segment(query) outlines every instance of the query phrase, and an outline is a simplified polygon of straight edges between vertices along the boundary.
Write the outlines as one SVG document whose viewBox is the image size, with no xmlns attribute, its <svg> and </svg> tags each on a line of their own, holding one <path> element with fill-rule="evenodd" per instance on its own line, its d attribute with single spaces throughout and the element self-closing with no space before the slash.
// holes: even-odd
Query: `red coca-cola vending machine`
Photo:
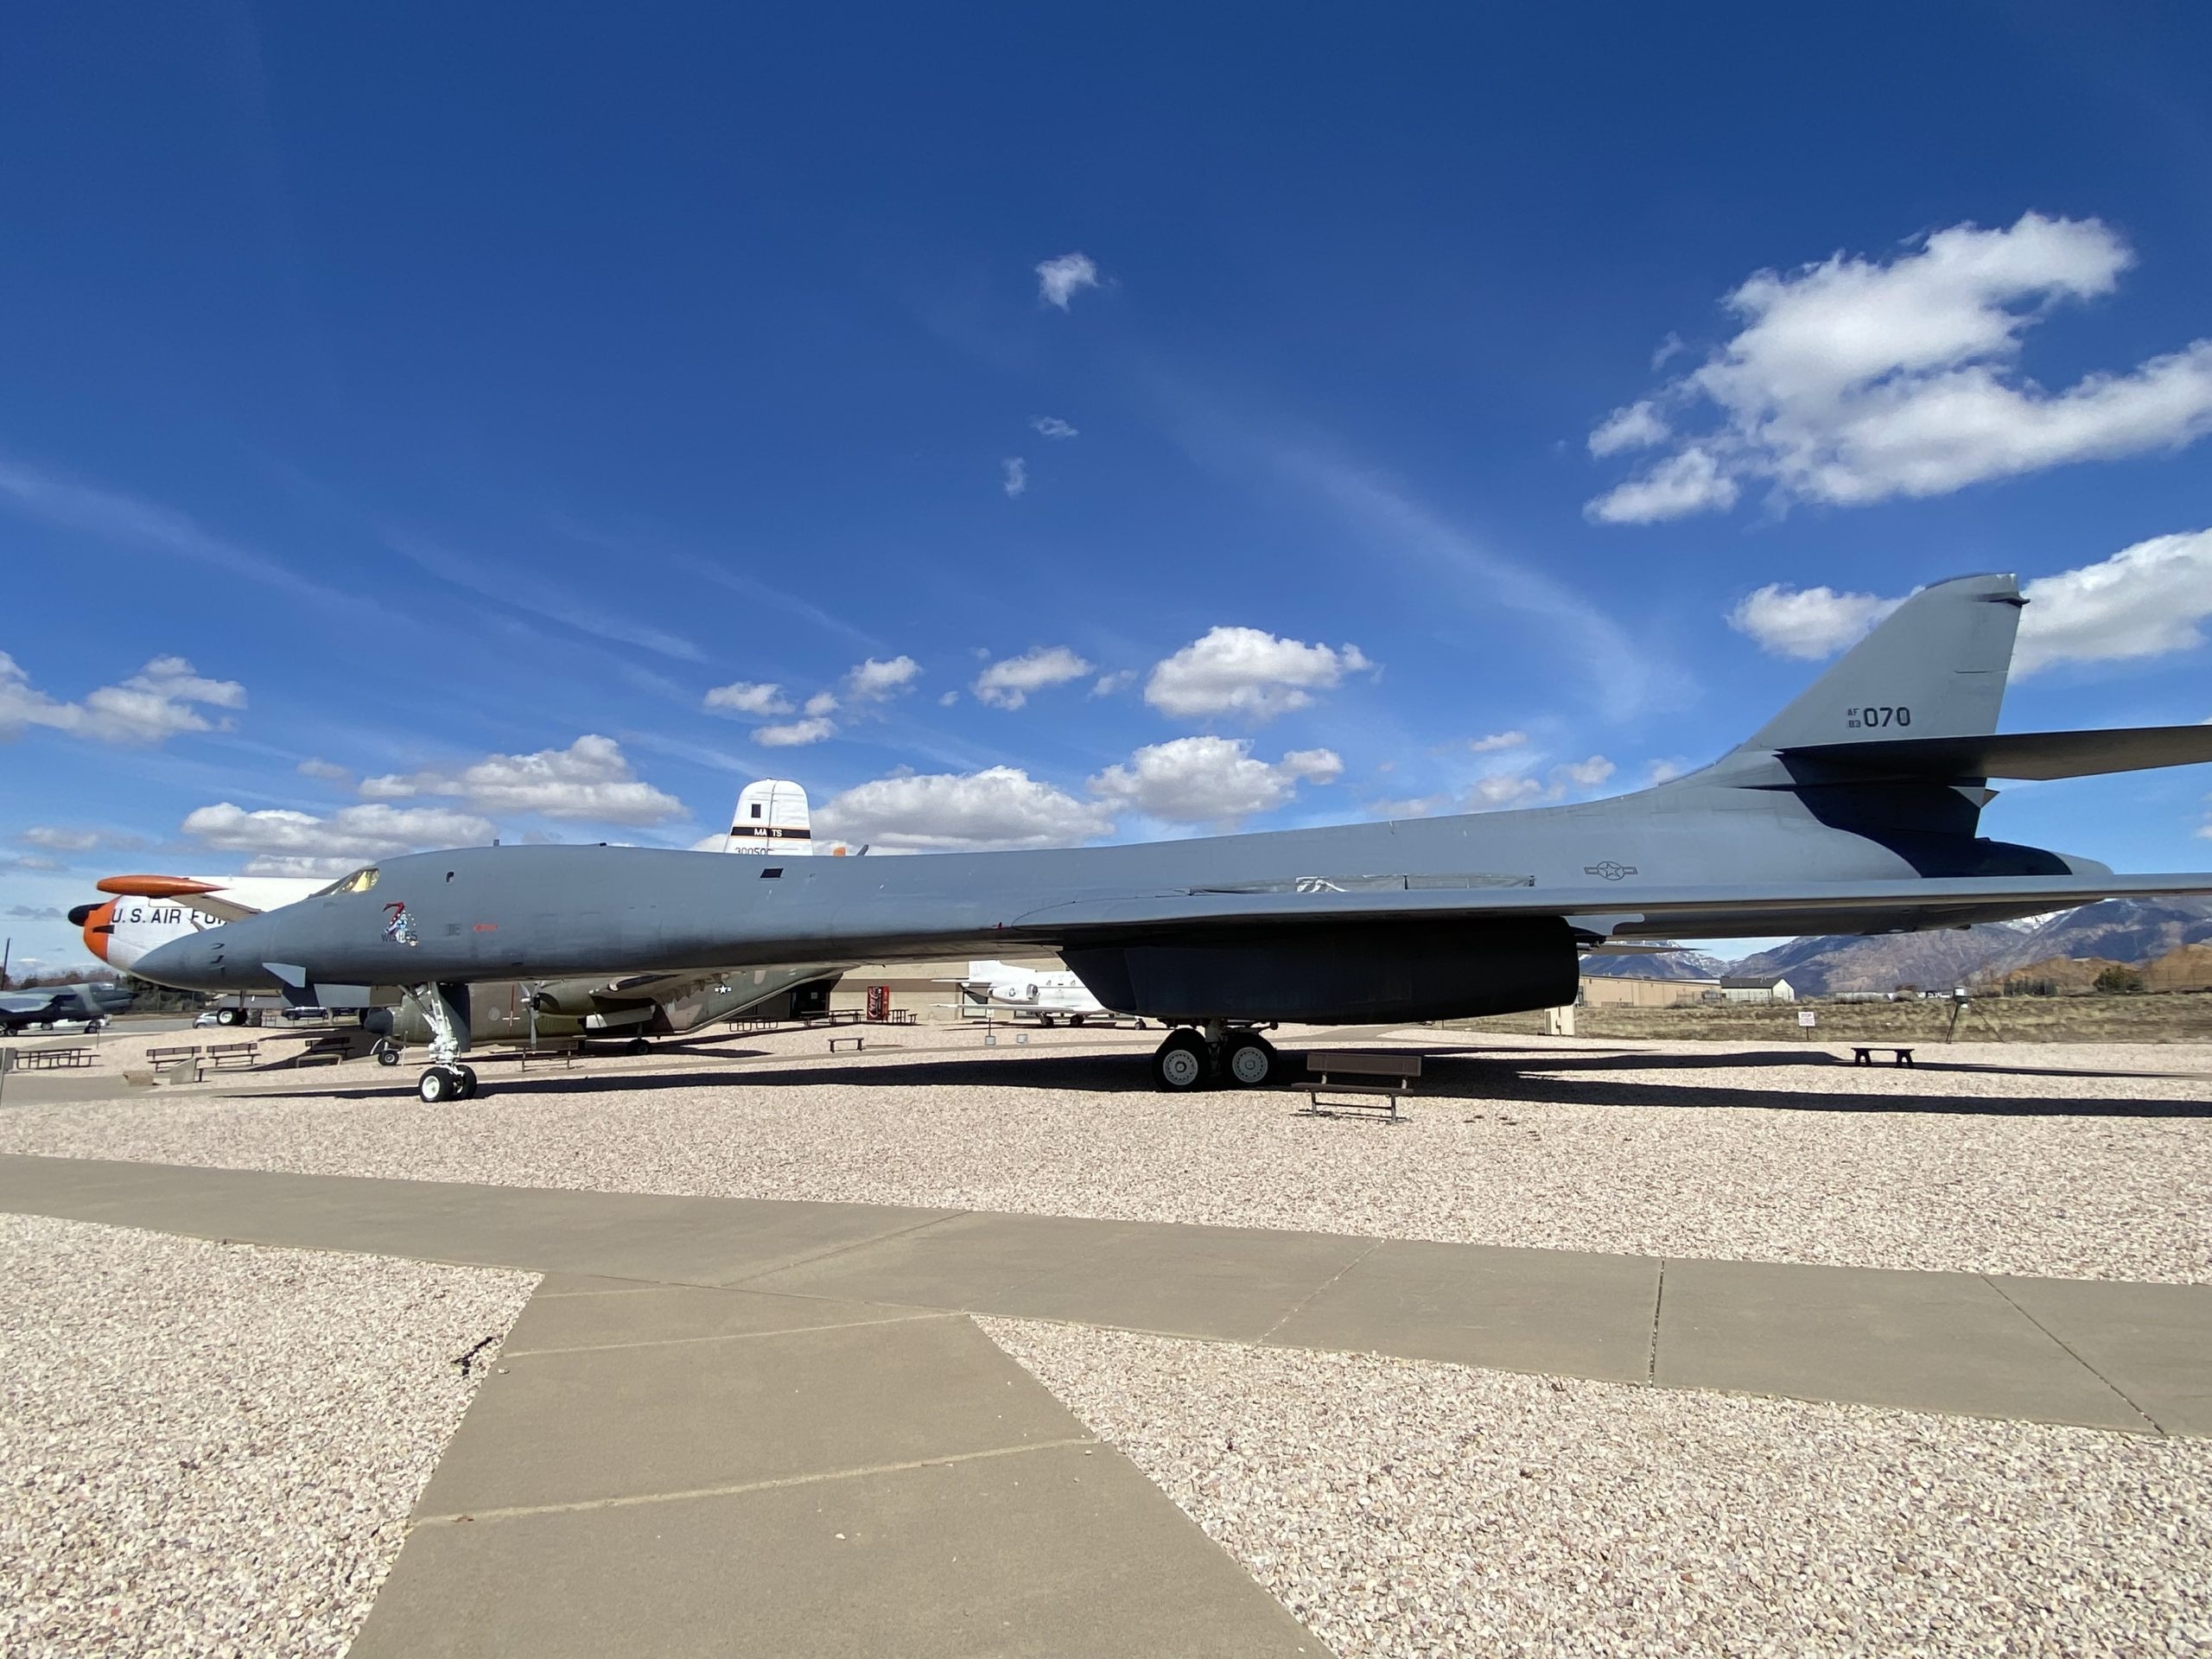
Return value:
<svg viewBox="0 0 2212 1659">
<path fill-rule="evenodd" d="M 888 1021 L 891 1011 L 891 991 L 887 985 L 872 985 L 866 988 L 866 1018 L 868 1022 L 880 1023 Z"/>
</svg>

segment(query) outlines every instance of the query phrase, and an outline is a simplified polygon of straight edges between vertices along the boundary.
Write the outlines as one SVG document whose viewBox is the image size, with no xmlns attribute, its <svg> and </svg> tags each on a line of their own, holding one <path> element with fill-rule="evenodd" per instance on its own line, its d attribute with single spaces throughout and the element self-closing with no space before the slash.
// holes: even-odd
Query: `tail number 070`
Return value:
<svg viewBox="0 0 2212 1659">
<path fill-rule="evenodd" d="M 1846 724 L 1849 729 L 1872 729 L 1884 728 L 1909 728 L 1911 723 L 1911 710 L 1907 706 L 1867 706 L 1847 709 Z"/>
</svg>

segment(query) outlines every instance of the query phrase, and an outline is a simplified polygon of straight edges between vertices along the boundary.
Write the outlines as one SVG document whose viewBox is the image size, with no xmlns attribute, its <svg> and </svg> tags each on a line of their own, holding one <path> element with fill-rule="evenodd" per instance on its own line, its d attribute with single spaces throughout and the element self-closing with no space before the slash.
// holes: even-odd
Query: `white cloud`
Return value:
<svg viewBox="0 0 2212 1659">
<path fill-rule="evenodd" d="M 1469 745 L 1470 749 L 1476 753 L 1494 753 L 1525 746 L 1528 741 L 1526 734 L 1516 729 L 1486 735 L 1471 741 Z"/>
<path fill-rule="evenodd" d="M 1065 420 L 1055 416 L 1040 416 L 1033 417 L 1030 423 L 1033 429 L 1049 440 L 1065 440 L 1077 438 L 1079 435 L 1078 429 Z"/>
<path fill-rule="evenodd" d="M 1695 368 L 1665 385 L 1646 404 L 1675 411 L 1676 452 L 1588 505 L 1589 517 L 1608 524 L 1647 522 L 1732 505 L 1743 483 L 1766 480 L 1776 500 L 1859 505 L 1898 496 L 1925 497 L 2050 467 L 2179 448 L 2212 430 L 2212 338 L 2146 360 L 2124 373 L 2093 372 L 2058 392 L 2046 391 L 2018 369 L 2024 334 L 2063 304 L 2109 296 L 2133 257 L 2120 237 L 2099 220 L 2056 219 L 2029 212 L 2008 229 L 1961 224 L 1914 242 L 1885 263 L 1843 254 L 1789 272 L 1757 272 L 1725 299 L 1743 327 Z M 1681 432 L 1682 413 L 1703 409 L 1719 417 L 1704 431 Z"/>
<path fill-rule="evenodd" d="M 239 683 L 202 678 L 187 659 L 172 656 L 154 658 L 139 673 L 117 685 L 97 687 L 79 702 L 59 702 L 32 686 L 27 673 L 6 652 L 0 652 L 0 739 L 13 738 L 34 725 L 95 741 L 124 745 L 152 745 L 184 733 L 228 729 L 228 721 L 212 721 L 200 711 L 203 708 L 237 709 L 245 706 L 245 693 Z"/>
<path fill-rule="evenodd" d="M 1114 765 L 1089 781 L 1091 792 L 1112 804 L 1171 823 L 1223 825 L 1281 806 L 1293 798 L 1298 781 L 1331 782 L 1342 773 L 1342 761 L 1327 749 L 1295 751 L 1273 765 L 1251 757 L 1249 741 L 1194 735 L 1140 748 L 1126 765 Z"/>
<path fill-rule="evenodd" d="M 1671 429 L 1649 400 L 1642 400 L 1618 410 L 1590 434 L 1587 443 L 1591 454 L 1600 457 L 1659 443 L 1671 435 Z"/>
<path fill-rule="evenodd" d="M 460 798 L 478 812 L 509 814 L 533 813 L 554 818 L 636 825 L 651 824 L 685 816 L 681 801 L 637 779 L 616 741 L 598 734 L 584 734 L 565 750 L 551 749 L 523 755 L 493 754 L 454 773 L 429 770 L 405 775 L 386 775 L 363 779 L 359 792 L 370 800 L 389 801 L 424 795 Z"/>
<path fill-rule="evenodd" d="M 347 806 L 327 817 L 288 810 L 247 810 L 230 802 L 196 809 L 183 820 L 182 831 L 213 850 L 254 855 L 248 872 L 259 874 L 340 874 L 363 862 L 414 851 L 485 843 L 493 836 L 493 825 L 483 817 L 444 808 L 398 808 L 385 804 Z"/>
<path fill-rule="evenodd" d="M 2023 613 L 2013 666 L 2023 675 L 2055 664 L 2141 658 L 2196 648 L 2203 643 L 2202 623 L 2212 615 L 2212 530 L 2158 537 L 2129 547 L 2099 563 L 2027 582 L 2022 591 L 2030 602 Z"/>
<path fill-rule="evenodd" d="M 1582 761 L 1563 765 L 1554 769 L 1554 779 L 1574 789 L 1586 791 L 1597 789 L 1609 779 L 1617 769 L 1614 764 L 1604 756 L 1594 754 Z"/>
<path fill-rule="evenodd" d="M 1040 301 L 1067 311 L 1072 296 L 1081 289 L 1100 286 L 1100 276 L 1096 264 L 1087 255 L 1076 251 L 1049 258 L 1035 265 Z"/>
<path fill-rule="evenodd" d="M 1132 683 L 1137 677 L 1135 670 L 1120 670 L 1102 676 L 1095 682 L 1089 695 L 1094 697 L 1100 697 L 1114 695 Z"/>
<path fill-rule="evenodd" d="M 21 843 L 52 852 L 84 852 L 100 848 L 134 849 L 147 844 L 138 836 L 96 830 L 34 824 L 19 833 L 16 838 Z"/>
<path fill-rule="evenodd" d="M 920 673 L 918 664 L 910 657 L 903 655 L 885 661 L 870 658 L 849 671 L 845 679 L 849 694 L 859 701 L 881 700 L 909 689 Z"/>
<path fill-rule="evenodd" d="M 350 782 L 353 774 L 346 767 L 315 757 L 301 761 L 296 770 L 302 775 L 328 782 Z"/>
<path fill-rule="evenodd" d="M 837 728 L 835 722 L 826 718 L 810 717 L 787 723 L 761 726 L 753 733 L 753 741 L 766 747 L 777 747 L 804 746 L 824 741 L 835 735 Z"/>
<path fill-rule="evenodd" d="M 810 718 L 819 718 L 836 712 L 841 706 L 839 697 L 833 692 L 826 690 L 815 693 L 807 699 L 802 712 Z"/>
<path fill-rule="evenodd" d="M 1758 588 L 1741 601 L 1726 616 L 1729 626 L 1751 638 L 1772 655 L 1813 661 L 1830 656 L 1854 643 L 1904 601 L 1862 593 L 1839 593 L 1825 586 L 1797 590 L 1775 582 Z"/>
<path fill-rule="evenodd" d="M 1586 506 L 1586 515 L 1597 523 L 1641 524 L 1676 518 L 1707 510 L 1725 510 L 1735 503 L 1740 490 L 1736 480 L 1723 471 L 1722 463 L 1705 448 L 1693 446 L 1659 463 L 1639 478 L 1625 482 Z"/>
<path fill-rule="evenodd" d="M 1469 791 L 1467 808 L 1471 811 L 1498 810 L 1539 804 L 1548 798 L 1544 785 L 1533 777 L 1517 772 L 1491 775 L 1477 780 Z"/>
<path fill-rule="evenodd" d="M 1646 785 L 1655 785 L 1669 781 L 1684 774 L 1689 765 L 1688 760 L 1679 756 L 1651 760 L 1646 766 Z"/>
<path fill-rule="evenodd" d="M 2130 546 L 2101 562 L 2026 582 L 2012 671 L 2022 677 L 2060 663 L 2134 659 L 2195 649 L 2204 643 L 2203 624 L 2212 618 L 2212 530 L 2159 536 Z M 1866 594 L 1837 593 L 1824 586 L 1802 590 L 1770 583 L 1751 594 L 1729 614 L 1728 622 L 1775 654 L 1809 660 L 1828 657 L 1853 644 L 1904 601 Z"/>
<path fill-rule="evenodd" d="M 781 686 L 774 683 L 751 683 L 741 681 L 708 690 L 703 699 L 704 709 L 760 718 L 791 713 L 791 705 L 783 695 Z"/>
<path fill-rule="evenodd" d="M 1284 639 L 1249 627 L 1216 626 L 1202 638 L 1154 665 L 1144 691 L 1146 702 L 1170 715 L 1185 719 L 1234 713 L 1258 722 L 1310 705 L 1315 690 L 1335 687 L 1344 674 L 1374 667 L 1354 645 L 1338 649 Z"/>
<path fill-rule="evenodd" d="M 1106 810 L 1029 777 L 1022 769 L 1001 766 L 972 773 L 895 776 L 866 783 L 832 798 L 814 814 L 816 832 L 889 850 L 937 851 L 1060 846 L 1109 834 L 1114 826 Z"/>
<path fill-rule="evenodd" d="M 1003 493 L 1009 498 L 1017 498 L 1025 493 L 1027 486 L 1027 462 L 1020 457 L 1009 457 L 1001 461 Z"/>
<path fill-rule="evenodd" d="M 1393 799 L 1379 799 L 1368 803 L 1363 809 L 1371 818 L 1395 820 L 1427 817 L 1450 810 L 1455 805 L 1450 796 L 1440 794 L 1427 797 Z"/>
<path fill-rule="evenodd" d="M 956 689 L 948 690 L 940 696 L 938 701 L 940 707 L 951 708 L 960 701 L 961 693 Z"/>
<path fill-rule="evenodd" d="M 1066 646 L 1036 647 L 1020 655 L 991 664 L 976 681 L 973 689 L 979 702 L 1009 710 L 1021 709 L 1031 693 L 1081 677 L 1092 672 L 1094 665 Z"/>
<path fill-rule="evenodd" d="M 1542 780 L 1524 767 L 1503 771 L 1479 779 L 1471 786 L 1465 805 L 1468 811 L 1481 812 L 1557 804 L 1573 793 L 1586 794 L 1602 786 L 1618 771 L 1615 764 L 1603 755 L 1592 754 L 1584 760 L 1554 766 Z"/>
</svg>

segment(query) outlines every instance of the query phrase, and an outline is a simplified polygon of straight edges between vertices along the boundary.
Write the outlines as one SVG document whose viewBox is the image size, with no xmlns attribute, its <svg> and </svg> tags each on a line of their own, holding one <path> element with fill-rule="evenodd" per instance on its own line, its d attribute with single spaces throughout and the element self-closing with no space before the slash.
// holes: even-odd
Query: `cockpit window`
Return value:
<svg viewBox="0 0 2212 1659">
<path fill-rule="evenodd" d="M 380 873 L 376 867 L 367 867 L 345 877 L 322 890 L 317 896 L 330 896 L 367 892 L 376 886 Z"/>
</svg>

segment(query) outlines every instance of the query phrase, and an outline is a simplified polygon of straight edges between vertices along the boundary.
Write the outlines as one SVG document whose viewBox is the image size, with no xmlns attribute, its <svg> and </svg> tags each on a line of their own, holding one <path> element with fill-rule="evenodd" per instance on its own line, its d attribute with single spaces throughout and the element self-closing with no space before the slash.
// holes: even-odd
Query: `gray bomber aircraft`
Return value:
<svg viewBox="0 0 2212 1659">
<path fill-rule="evenodd" d="M 2212 760 L 2212 726 L 2007 734 L 1995 733 L 2023 600 L 2012 576 L 1980 575 L 1923 588 L 1745 743 L 1702 771 L 1621 798 L 1541 809 L 1104 848 L 856 860 L 736 859 L 677 851 L 553 845 L 474 849 L 393 858 L 289 907 L 161 947 L 137 968 L 156 982 L 215 992 L 278 986 L 296 1001 L 343 1003 L 372 983 L 411 985 L 439 1029 L 423 1098 L 465 1097 L 476 1081 L 466 1065 L 467 984 L 522 976 L 1055 950 L 1108 1009 L 1170 1023 L 1153 1072 L 1166 1090 L 1268 1082 L 1278 1061 L 1262 1029 L 1274 1024 L 1414 1020 L 1537 1009 L 1573 1001 L 1582 950 L 1656 938 L 1915 931 L 2020 918 L 2110 897 L 2212 893 L 2212 874 L 2117 875 L 2097 861 L 1978 836 L 1990 778 L 2056 779 Z"/>
</svg>

